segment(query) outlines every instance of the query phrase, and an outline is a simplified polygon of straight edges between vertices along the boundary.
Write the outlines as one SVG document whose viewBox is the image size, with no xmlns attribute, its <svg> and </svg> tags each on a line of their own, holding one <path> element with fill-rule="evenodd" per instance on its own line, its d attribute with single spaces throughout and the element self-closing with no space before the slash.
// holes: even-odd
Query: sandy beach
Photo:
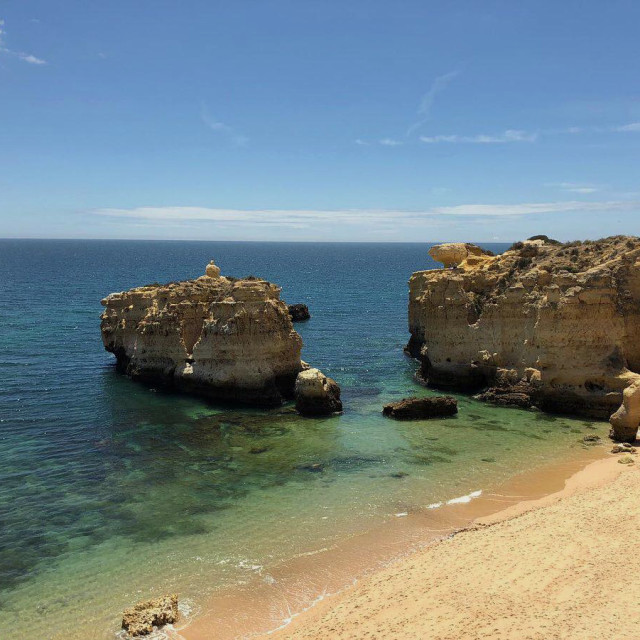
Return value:
<svg viewBox="0 0 640 640">
<path fill-rule="evenodd" d="M 410 555 L 364 579 L 354 587 L 332 597 L 297 618 L 283 630 L 265 637 L 283 639 L 412 639 L 457 640 L 461 638 L 557 639 L 624 639 L 640 637 L 640 613 L 637 608 L 637 594 L 640 587 L 640 560 L 633 549 L 640 526 L 640 469 L 635 465 L 620 465 L 614 456 L 593 462 L 571 477 L 562 490 L 537 500 L 521 502 L 488 517 L 476 519 L 472 527 Z"/>
</svg>

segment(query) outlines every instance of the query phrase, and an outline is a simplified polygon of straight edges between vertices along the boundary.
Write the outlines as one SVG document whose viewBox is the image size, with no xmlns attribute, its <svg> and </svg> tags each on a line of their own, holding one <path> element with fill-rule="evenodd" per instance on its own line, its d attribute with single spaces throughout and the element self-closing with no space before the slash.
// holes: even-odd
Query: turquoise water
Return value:
<svg viewBox="0 0 640 640">
<path fill-rule="evenodd" d="M 412 380 L 417 365 L 401 352 L 406 340 L 407 279 L 414 270 L 434 267 L 424 244 L 330 244 L 73 241 L 0 241 L 0 638 L 114 638 L 122 608 L 148 596 L 174 590 L 197 611 L 213 592 L 258 576 L 268 577 L 269 568 L 392 517 L 491 486 L 520 471 L 580 448 L 583 434 L 606 431 L 604 425 L 529 412 L 493 408 L 462 397 L 457 418 L 407 424 L 381 418 L 382 404 L 411 394 L 430 394 Z M 132 286 L 199 276 L 212 257 L 226 275 L 258 275 L 281 285 L 285 301 L 308 303 L 313 319 L 295 326 L 304 339 L 303 358 L 336 379 L 343 387 L 344 416 L 316 420 L 299 418 L 289 407 L 268 411 L 223 408 L 194 399 L 164 393 L 117 375 L 110 355 L 102 350 L 99 331 L 100 297 Z"/>
</svg>

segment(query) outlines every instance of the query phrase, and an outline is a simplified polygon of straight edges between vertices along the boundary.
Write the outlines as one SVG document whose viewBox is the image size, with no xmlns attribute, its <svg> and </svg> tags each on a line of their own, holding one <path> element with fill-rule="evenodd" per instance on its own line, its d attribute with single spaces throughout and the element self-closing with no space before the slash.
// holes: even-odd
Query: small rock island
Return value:
<svg viewBox="0 0 640 640">
<path fill-rule="evenodd" d="M 287 305 L 280 298 L 280 288 L 272 283 L 252 277 L 244 279 L 228 278 L 220 275 L 220 269 L 212 262 L 207 265 L 205 275 L 192 280 L 138 287 L 125 292 L 113 293 L 101 301 L 105 309 L 101 317 L 101 333 L 105 349 L 116 356 L 118 370 L 135 379 L 161 384 L 177 390 L 192 393 L 216 400 L 238 402 L 251 405 L 276 406 L 293 397 L 296 379 L 304 367 L 300 357 L 302 340 L 294 330 Z"/>
<path fill-rule="evenodd" d="M 562 244 L 541 236 L 517 243 L 499 257 L 470 244 L 439 245 L 429 251 L 433 258 L 443 263 L 446 268 L 415 272 L 410 280 L 409 320 L 410 340 L 406 351 L 421 362 L 420 374 L 424 382 L 433 387 L 479 393 L 479 398 L 504 406 L 537 407 L 546 411 L 603 419 L 611 416 L 613 439 L 633 442 L 640 422 L 640 238 L 620 236 L 600 240 Z"/>
</svg>

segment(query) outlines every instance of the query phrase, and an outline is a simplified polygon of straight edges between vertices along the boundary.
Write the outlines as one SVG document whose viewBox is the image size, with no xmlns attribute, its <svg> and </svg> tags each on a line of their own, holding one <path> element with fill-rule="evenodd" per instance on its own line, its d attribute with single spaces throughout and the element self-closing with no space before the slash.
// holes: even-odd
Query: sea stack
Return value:
<svg viewBox="0 0 640 640">
<path fill-rule="evenodd" d="M 601 240 L 561 244 L 543 236 L 516 244 L 500 256 L 492 256 L 478 248 L 468 252 L 454 268 L 415 272 L 410 280 L 409 327 L 411 338 L 406 350 L 421 361 L 420 376 L 432 387 L 479 393 L 479 398 L 504 405 L 535 406 L 546 411 L 604 419 L 612 415 L 612 438 L 632 442 L 638 429 L 640 381 L 640 238 L 618 236 Z M 446 246 L 430 253 L 453 256 Z"/>
<path fill-rule="evenodd" d="M 280 287 L 260 279 L 234 279 L 221 276 L 219 268 L 212 262 L 207 265 L 205 275 L 195 279 L 163 285 L 153 284 L 110 295 L 102 300 L 101 332 L 105 349 L 116 356 L 118 369 L 131 377 L 214 399 L 256 405 L 273 406 L 293 397 L 295 380 L 302 367 L 300 356 L 302 341 L 293 328 L 287 306 L 280 298 Z"/>
</svg>

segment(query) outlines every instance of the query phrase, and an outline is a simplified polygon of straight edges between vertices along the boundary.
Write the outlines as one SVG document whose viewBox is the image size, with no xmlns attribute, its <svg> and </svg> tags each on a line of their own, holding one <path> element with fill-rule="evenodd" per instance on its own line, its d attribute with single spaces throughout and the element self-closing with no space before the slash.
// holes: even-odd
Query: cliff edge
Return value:
<svg viewBox="0 0 640 640">
<path fill-rule="evenodd" d="M 132 378 L 160 383 L 181 390 L 215 399 L 261 405 L 277 405 L 292 397 L 297 374 L 302 370 L 300 355 L 302 340 L 294 330 L 287 306 L 280 298 L 280 288 L 266 281 L 252 278 L 238 280 L 221 276 L 219 268 L 213 262 L 206 266 L 206 274 L 196 279 L 162 285 L 153 284 L 110 295 L 101 301 L 105 309 L 101 317 L 101 332 L 105 349 L 116 356 L 118 369 Z"/>
<path fill-rule="evenodd" d="M 409 325 L 411 337 L 406 351 L 421 361 L 420 376 L 429 386 L 479 393 L 479 398 L 503 405 L 534 406 L 547 411 L 604 419 L 616 412 L 611 436 L 619 440 L 633 440 L 640 420 L 640 402 L 636 399 L 640 386 L 640 238 L 619 236 L 601 240 L 563 244 L 542 237 L 516 244 L 498 257 L 468 245 L 455 248 L 462 260 L 454 268 L 414 272 L 410 280 Z M 442 244 L 431 255 L 453 255 Z"/>
</svg>

